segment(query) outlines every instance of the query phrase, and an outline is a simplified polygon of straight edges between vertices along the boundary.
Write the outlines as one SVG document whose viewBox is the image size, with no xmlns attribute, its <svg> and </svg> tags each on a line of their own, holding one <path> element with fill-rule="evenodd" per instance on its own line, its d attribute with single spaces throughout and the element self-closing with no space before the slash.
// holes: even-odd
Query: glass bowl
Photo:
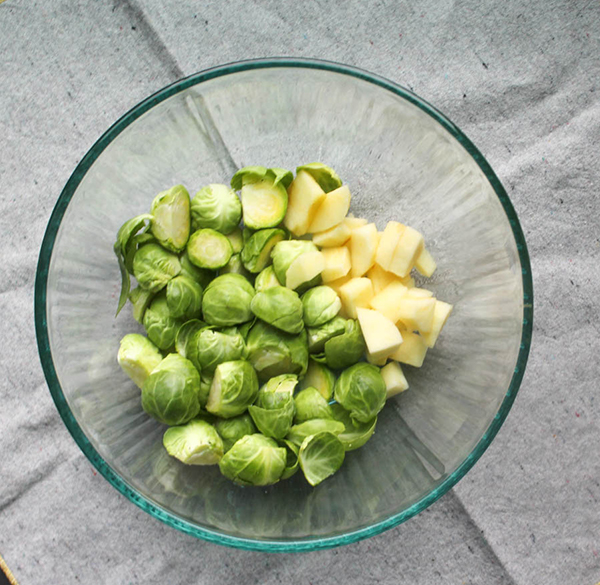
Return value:
<svg viewBox="0 0 600 585">
<path fill-rule="evenodd" d="M 266 551 L 303 551 L 332 547 L 375 535 L 412 517 L 443 495 L 472 467 L 492 441 L 510 410 L 522 378 L 530 345 L 532 322 L 532 281 L 525 241 L 515 212 L 498 178 L 478 150 L 451 121 L 413 93 L 378 76 L 348 66 L 313 60 L 273 59 L 236 63 L 199 73 L 170 85 L 133 108 L 98 140 L 75 170 L 59 198 L 48 225 L 40 254 L 35 291 L 35 316 L 39 351 L 47 382 L 62 419 L 86 456 L 114 487 L 149 514 L 182 531 L 224 545 Z M 124 220 L 147 211 L 155 193 L 181 182 L 193 193 L 209 182 L 227 182 L 238 167 L 255 164 L 291 168 L 310 161 L 322 161 L 336 169 L 353 193 L 351 212 L 374 221 L 381 230 L 388 220 L 399 220 L 421 231 L 439 267 L 427 284 L 437 297 L 455 305 L 449 322 L 421 369 L 404 367 L 411 389 L 390 401 L 380 415 L 375 435 L 363 449 L 348 453 L 341 471 L 313 489 L 301 475 L 267 488 L 241 488 L 222 477 L 217 468 L 187 467 L 166 455 L 161 442 L 164 427 L 142 412 L 138 390 L 124 375 L 115 361 L 120 338 L 126 333 L 141 330 L 127 309 L 114 319 L 121 277 L 112 248 L 117 230 Z"/>
</svg>

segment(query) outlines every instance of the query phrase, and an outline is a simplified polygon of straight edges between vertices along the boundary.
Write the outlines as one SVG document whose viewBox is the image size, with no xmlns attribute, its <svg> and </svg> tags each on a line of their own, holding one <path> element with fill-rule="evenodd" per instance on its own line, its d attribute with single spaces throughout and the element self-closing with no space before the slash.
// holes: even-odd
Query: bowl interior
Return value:
<svg viewBox="0 0 600 585">
<path fill-rule="evenodd" d="M 357 539 L 408 518 L 448 490 L 482 453 L 511 407 L 526 357 L 527 328 L 523 328 L 524 304 L 524 242 L 514 239 L 520 232 L 508 200 L 487 165 L 454 126 L 410 93 L 354 70 L 325 65 L 275 62 L 275 66 L 249 64 L 199 75 L 172 86 L 137 107 L 104 136 L 83 161 L 66 188 L 51 221 L 41 255 L 37 300 L 38 330 L 42 359 L 50 386 L 62 416 L 85 453 L 119 490 L 157 517 L 199 536 L 238 546 L 276 550 L 297 550 L 328 546 Z M 120 277 L 112 247 L 117 229 L 125 219 L 147 211 L 156 193 L 180 182 L 193 194 L 208 182 L 227 182 L 238 167 L 255 164 L 291 168 L 316 160 L 332 165 L 353 193 L 351 213 L 371 219 L 382 230 L 388 220 L 399 220 L 422 231 L 439 268 L 425 286 L 456 307 L 436 347 L 430 350 L 422 369 L 405 368 L 411 390 L 391 400 L 380 416 L 375 435 L 363 449 L 348 453 L 342 471 L 316 488 L 310 488 L 300 475 L 269 488 L 240 488 L 222 477 L 217 469 L 186 467 L 166 455 L 161 442 L 164 427 L 142 412 L 138 390 L 121 372 L 115 359 L 121 336 L 141 329 L 127 308 L 115 319 Z"/>
</svg>

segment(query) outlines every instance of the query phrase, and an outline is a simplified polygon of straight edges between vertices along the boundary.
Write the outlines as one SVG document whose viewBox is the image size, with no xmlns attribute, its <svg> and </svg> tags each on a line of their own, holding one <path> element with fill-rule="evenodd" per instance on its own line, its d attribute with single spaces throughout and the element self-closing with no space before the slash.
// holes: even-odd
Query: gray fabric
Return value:
<svg viewBox="0 0 600 585">
<path fill-rule="evenodd" d="M 600 7 L 596 1 L 574 0 L 527 2 L 428 0 L 421 2 L 282 2 L 278 0 L 197 3 L 189 1 L 8 0 L 0 5 L 0 202 L 0 303 L 3 349 L 0 362 L 0 552 L 22 585 L 54 583 L 186 583 L 400 583 L 592 585 L 600 579 L 600 449 L 598 383 L 600 259 L 600 104 Z M 115 120 L 144 97 L 181 76 L 224 62 L 270 55 L 312 56 L 358 65 L 409 87 L 447 114 L 479 147 L 505 184 L 519 215 L 529 244 L 535 280 L 535 332 L 532 353 L 522 389 L 509 418 L 487 453 L 451 493 L 413 520 L 376 538 L 332 551 L 299 555 L 270 555 L 229 550 L 188 537 L 155 521 L 121 496 L 89 465 L 60 421 L 39 366 L 33 324 L 33 287 L 38 250 L 51 210 L 73 168 L 97 138 Z"/>
</svg>

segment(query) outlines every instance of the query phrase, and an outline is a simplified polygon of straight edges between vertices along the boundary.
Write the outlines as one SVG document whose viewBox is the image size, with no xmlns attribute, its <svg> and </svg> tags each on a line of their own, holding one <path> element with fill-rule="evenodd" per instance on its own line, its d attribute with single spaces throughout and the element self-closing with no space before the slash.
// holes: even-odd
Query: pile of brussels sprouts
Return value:
<svg viewBox="0 0 600 585">
<path fill-rule="evenodd" d="M 337 471 L 344 461 L 345 452 L 363 446 L 374 433 L 378 415 L 391 391 L 378 366 L 364 361 L 366 346 L 358 320 L 341 316 L 342 303 L 335 289 L 322 284 L 321 267 L 314 268 L 318 247 L 308 239 L 294 239 L 284 225 L 293 173 L 279 168 L 247 167 L 234 174 L 230 185 L 210 184 L 192 198 L 181 184 L 157 195 L 149 213 L 128 220 L 118 232 L 115 248 L 123 279 L 117 314 L 130 299 L 134 318 L 145 327 L 147 335 L 129 334 L 122 339 L 117 359 L 123 369 L 141 389 L 141 406 L 151 416 L 170 427 L 164 434 L 164 445 L 168 453 L 188 465 L 218 465 L 223 474 L 238 484 L 260 486 L 273 484 L 301 470 L 313 487 Z M 341 181 L 333 170 L 317 162 L 300 167 L 325 194 L 341 187 Z M 130 291 L 130 275 L 137 281 L 137 287 Z M 316 222 L 327 227 L 327 216 Z M 306 204 L 304 199 L 297 199 L 296 207 Z"/>
</svg>

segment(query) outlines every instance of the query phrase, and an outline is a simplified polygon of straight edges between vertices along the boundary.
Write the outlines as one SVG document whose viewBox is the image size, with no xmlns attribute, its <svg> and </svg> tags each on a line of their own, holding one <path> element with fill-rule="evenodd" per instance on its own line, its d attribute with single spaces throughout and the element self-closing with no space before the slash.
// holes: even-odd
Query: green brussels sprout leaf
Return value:
<svg viewBox="0 0 600 585">
<path fill-rule="evenodd" d="M 181 426 L 173 426 L 166 431 L 163 437 L 163 445 L 169 454 L 187 465 L 213 465 L 218 463 L 222 457 L 224 452 L 223 441 L 213 426 L 204 420 L 194 419 Z"/>
<path fill-rule="evenodd" d="M 300 466 L 306 478 L 310 485 L 316 486 L 328 477 L 334 474 L 342 465 L 345 457 L 345 453 L 343 445 L 335 434 L 328 432 L 321 432 L 306 438 L 301 445 L 298 456 Z"/>
<path fill-rule="evenodd" d="M 298 424 L 313 419 L 329 419 L 333 418 L 333 414 L 327 401 L 316 388 L 311 387 L 307 387 L 296 394 L 294 398 L 296 413 L 293 423 Z"/>
<path fill-rule="evenodd" d="M 298 471 L 299 467 L 298 452 L 299 454 L 299 447 L 290 441 L 285 439 L 280 442 L 280 446 L 285 445 L 286 449 L 286 466 L 282 475 L 281 480 L 287 479 L 291 477 Z"/>
<path fill-rule="evenodd" d="M 138 286 L 129 293 L 129 299 L 132 304 L 133 318 L 139 323 L 143 323 L 143 318 L 146 310 L 155 294 Z"/>
<path fill-rule="evenodd" d="M 321 432 L 329 432 L 337 435 L 344 432 L 345 428 L 344 424 L 336 420 L 330 419 L 312 419 L 305 422 L 298 424 L 292 426 L 289 431 L 286 437 L 290 442 L 300 447 L 304 440 L 311 435 L 315 435 Z"/>
<path fill-rule="evenodd" d="M 350 413 L 343 408 L 340 404 L 334 403 L 331 407 L 334 419 L 344 424 L 345 429 L 342 433 L 338 434 L 338 438 L 342 443 L 346 451 L 354 450 L 363 446 L 371 437 L 374 433 L 377 421 L 377 416 L 367 422 L 359 422 L 352 419 Z"/>
</svg>

